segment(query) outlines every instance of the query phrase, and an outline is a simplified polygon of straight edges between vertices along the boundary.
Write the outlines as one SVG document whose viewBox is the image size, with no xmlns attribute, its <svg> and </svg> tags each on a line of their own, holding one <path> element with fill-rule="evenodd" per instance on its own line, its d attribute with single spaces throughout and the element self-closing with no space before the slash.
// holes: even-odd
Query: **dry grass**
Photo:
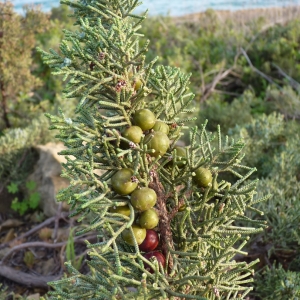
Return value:
<svg viewBox="0 0 300 300">
<path fill-rule="evenodd" d="M 260 8 L 256 9 L 249 9 L 233 11 L 225 10 L 215 11 L 216 14 L 219 20 L 224 23 L 230 20 L 237 26 L 246 26 L 249 22 L 253 22 L 260 18 L 264 18 L 265 22 L 270 24 L 274 24 L 279 23 L 283 24 L 293 19 L 300 17 L 300 6 L 290 6 L 288 7 Z M 204 11 L 200 13 L 196 13 L 174 18 L 178 24 L 188 22 L 199 23 L 203 23 L 207 17 L 207 15 Z"/>
</svg>

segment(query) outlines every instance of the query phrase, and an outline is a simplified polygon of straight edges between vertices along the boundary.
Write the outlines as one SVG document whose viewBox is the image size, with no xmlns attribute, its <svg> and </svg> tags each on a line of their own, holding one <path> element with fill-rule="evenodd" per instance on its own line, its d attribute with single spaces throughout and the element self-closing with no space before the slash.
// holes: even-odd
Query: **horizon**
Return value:
<svg viewBox="0 0 300 300">
<path fill-rule="evenodd" d="M 160 15 L 181 16 L 193 13 L 202 12 L 208 9 L 233 11 L 245 9 L 265 8 L 295 6 L 300 6 L 300 0 L 252 0 L 248 1 L 234 0 L 206 0 L 202 1 L 194 0 L 175 0 L 171 4 L 169 0 L 145 0 L 135 11 L 137 13 L 141 13 L 148 9 L 150 16 Z M 50 11 L 52 7 L 58 7 L 60 3 L 59 0 L 12 0 L 15 12 L 22 14 L 24 12 L 22 7 L 27 4 L 32 5 L 41 5 L 42 11 L 46 12 Z M 156 4 L 159 3 L 159 6 Z"/>
</svg>

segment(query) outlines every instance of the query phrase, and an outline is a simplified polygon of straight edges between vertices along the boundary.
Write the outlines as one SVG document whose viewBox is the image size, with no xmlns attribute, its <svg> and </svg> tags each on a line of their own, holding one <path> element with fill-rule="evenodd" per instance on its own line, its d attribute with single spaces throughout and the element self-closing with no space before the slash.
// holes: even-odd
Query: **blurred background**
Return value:
<svg viewBox="0 0 300 300">
<path fill-rule="evenodd" d="M 140 13 L 149 8 L 149 15 L 165 15 L 178 16 L 198 12 L 204 11 L 210 8 L 217 10 L 233 10 L 253 8 L 280 7 L 296 5 L 300 5 L 300 0 L 200 0 L 176 0 L 172 1 L 166 0 L 145 0 L 142 5 L 140 5 L 136 11 Z M 59 0 L 14 0 L 13 3 L 17 12 L 22 14 L 22 6 L 28 4 L 38 4 L 42 5 L 42 11 L 50 11 L 51 8 L 59 5 Z"/>
</svg>

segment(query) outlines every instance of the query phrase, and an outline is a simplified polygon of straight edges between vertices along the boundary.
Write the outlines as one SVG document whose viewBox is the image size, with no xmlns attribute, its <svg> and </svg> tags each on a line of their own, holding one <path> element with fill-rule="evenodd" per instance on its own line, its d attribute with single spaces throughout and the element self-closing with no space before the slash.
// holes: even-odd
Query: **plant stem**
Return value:
<svg viewBox="0 0 300 300">
<path fill-rule="evenodd" d="M 174 249 L 171 227 L 170 228 L 171 219 L 166 206 L 166 201 L 168 197 L 166 194 L 163 186 L 159 179 L 158 175 L 154 169 L 153 172 L 153 181 L 149 185 L 149 187 L 156 191 L 157 197 L 157 205 L 159 212 L 159 229 L 161 237 L 162 245 L 162 251 L 166 258 L 167 257 L 170 249 Z M 169 258 L 168 266 L 171 270 L 173 267 L 173 259 L 170 253 Z"/>
</svg>

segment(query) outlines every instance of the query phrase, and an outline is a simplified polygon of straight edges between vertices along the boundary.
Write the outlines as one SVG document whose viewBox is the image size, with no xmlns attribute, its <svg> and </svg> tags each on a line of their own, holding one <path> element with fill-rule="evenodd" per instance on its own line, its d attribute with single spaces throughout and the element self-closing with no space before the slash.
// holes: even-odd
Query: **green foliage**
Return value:
<svg viewBox="0 0 300 300">
<path fill-rule="evenodd" d="M 30 122 L 35 111 L 42 111 L 39 106 L 39 103 L 35 103 L 33 96 L 34 89 L 41 85 L 41 81 L 31 73 L 32 59 L 31 57 L 33 48 L 35 47 L 35 34 L 47 30 L 48 22 L 47 15 L 31 8 L 27 8 L 24 17 L 14 13 L 12 4 L 8 2 L 1 2 L 0 5 L 0 77 L 0 112 L 1 116 L 0 127 L 0 131 L 6 128 L 17 127 L 22 127 Z"/>
<path fill-rule="evenodd" d="M 49 25 L 47 30 L 36 35 L 36 46 L 46 48 L 50 48 L 58 50 L 58 46 L 59 42 L 63 37 L 62 28 L 69 28 L 72 26 L 73 22 L 72 18 L 68 18 L 72 11 L 66 6 L 61 5 L 56 8 L 52 8 L 51 12 Z M 43 99 L 43 103 L 49 101 L 50 103 L 55 105 L 59 100 L 59 96 L 62 90 L 62 77 L 57 77 L 51 76 L 51 70 L 48 65 L 43 64 L 40 54 L 36 50 L 33 54 L 33 60 L 35 67 L 33 74 L 37 77 L 43 82 L 42 86 L 36 89 L 35 93 L 39 98 Z M 44 111 L 49 111 L 49 109 L 45 108 Z M 57 104 L 62 106 L 62 103 Z"/>
<path fill-rule="evenodd" d="M 6 300 L 7 294 L 7 290 L 6 292 L 7 288 L 8 287 L 3 287 L 1 283 L 0 285 L 0 300 Z"/>
<path fill-rule="evenodd" d="M 20 16 L 13 11 L 13 5 L 8 1 L 0 3 L 0 102 L 0 192 L 8 182 L 24 183 L 28 175 L 32 170 L 38 155 L 33 148 L 36 145 L 44 143 L 53 140 L 53 135 L 49 132 L 47 123 L 45 118 L 41 113 L 48 111 L 56 111 L 59 104 L 59 98 L 48 97 L 46 91 L 47 84 L 50 84 L 51 94 L 55 88 L 59 92 L 59 81 L 52 85 L 46 76 L 42 77 L 40 72 L 47 70 L 39 70 L 38 65 L 41 65 L 41 61 L 33 50 L 44 33 L 50 28 L 49 23 L 49 15 L 44 13 L 33 7 L 26 7 L 24 16 Z M 13 204 L 14 208 L 23 213 L 31 206 L 34 208 L 37 202 L 36 196 L 32 195 L 28 205 L 23 201 L 19 203 L 16 199 Z M 51 23 L 52 30 L 58 24 Z M 73 105 L 69 105 L 70 109 Z"/>
<path fill-rule="evenodd" d="M 38 207 L 40 200 L 40 194 L 37 192 L 35 192 L 36 184 L 34 181 L 29 181 L 26 183 L 26 187 L 28 192 L 28 198 L 21 200 L 16 197 L 13 201 L 11 207 L 12 209 L 22 215 L 28 211 L 30 209 L 34 210 Z M 7 186 L 8 190 L 8 192 L 14 194 L 18 192 L 19 188 L 17 184 L 12 182 Z"/>
<path fill-rule="evenodd" d="M 76 255 L 74 245 L 74 240 L 73 236 L 74 232 L 75 229 L 70 230 L 70 231 L 66 247 L 66 255 L 67 261 L 70 261 L 71 265 L 77 270 L 79 270 L 82 264 L 83 256 L 81 255 L 80 257 L 76 258 Z"/>
<path fill-rule="evenodd" d="M 243 138 L 247 144 L 245 161 L 250 165 L 259 168 L 259 177 L 264 177 L 268 175 L 274 166 L 274 156 L 277 152 L 281 151 L 284 146 L 286 139 L 285 141 L 284 133 L 285 125 L 283 116 L 275 113 L 268 115 L 260 115 L 250 120 L 250 122 L 240 126 L 236 125 L 233 129 L 229 130 L 229 134 L 237 138 Z"/>
<path fill-rule="evenodd" d="M 300 89 L 296 90 L 289 85 L 281 88 L 268 87 L 266 91 L 266 101 L 268 101 L 267 112 L 276 111 L 284 115 L 285 118 L 292 119 L 300 119 L 300 98 L 299 93 Z M 300 84 L 299 86 L 298 88 L 300 88 Z"/>
<path fill-rule="evenodd" d="M 36 152 L 32 150 L 32 147 L 39 144 L 45 143 L 53 139 L 53 134 L 48 129 L 48 124 L 47 120 L 43 115 L 33 119 L 29 125 L 23 128 L 18 128 L 8 129 L 4 131 L 4 135 L 0 137 L 0 178 L 5 178 L 12 182 L 23 182 L 28 174 L 33 170 L 34 162 L 36 159 Z"/>
<path fill-rule="evenodd" d="M 282 76 L 278 71 L 277 65 L 291 77 L 298 81 L 300 80 L 300 76 L 298 64 L 300 58 L 298 48 L 300 37 L 299 31 L 300 25 L 299 19 L 297 17 L 296 19 L 286 23 L 284 25 L 280 24 L 267 27 L 267 30 L 262 30 L 250 47 L 248 51 L 248 54 L 255 67 L 267 74 L 276 82 L 281 82 Z M 245 82 L 251 82 L 251 84 L 257 93 L 264 95 L 266 85 L 264 80 L 258 74 L 250 73 L 244 77 Z M 243 56 L 240 62 L 242 66 L 247 66 L 248 64 Z"/>
<path fill-rule="evenodd" d="M 259 171 L 259 175 L 261 179 L 258 183 L 258 197 L 267 194 L 272 194 L 272 198 L 266 202 L 262 202 L 257 205 L 258 209 L 264 211 L 266 219 L 269 225 L 269 229 L 261 234 L 259 238 L 255 237 L 254 242 L 260 241 L 259 244 L 261 249 L 265 249 L 265 255 L 271 260 L 275 259 L 286 266 L 290 266 L 294 271 L 300 271 L 299 266 L 300 250 L 299 252 L 300 238 L 299 222 L 300 206 L 299 198 L 300 188 L 300 183 L 299 179 L 300 169 L 299 138 L 300 124 L 295 121 L 284 121 L 283 116 L 273 113 L 268 116 L 264 115 L 254 120 L 249 124 L 235 128 L 235 130 L 245 137 L 247 144 L 245 160 L 248 164 L 256 166 L 263 166 Z M 253 212 L 247 215 L 251 219 L 260 218 L 260 215 Z M 262 279 L 259 276 L 257 280 Z"/>
<path fill-rule="evenodd" d="M 7 289 L 7 287 L 3 287 L 3 286 L 0 282 L 0 300 L 25 300 L 29 298 L 25 297 L 24 297 L 18 294 L 16 294 L 13 292 L 9 292 Z"/>
<path fill-rule="evenodd" d="M 211 96 L 208 102 L 207 100 L 203 105 L 201 111 L 197 120 L 198 125 L 202 124 L 206 119 L 211 120 L 208 125 L 209 130 L 215 131 L 219 125 L 226 133 L 230 129 L 236 126 L 236 124 L 247 124 L 253 120 L 252 108 L 258 102 L 250 91 L 246 91 L 241 97 L 235 99 L 230 103 L 226 102 L 218 95 Z"/>
<path fill-rule="evenodd" d="M 14 194 L 18 192 L 18 190 L 19 192 L 18 185 L 14 183 L 10 183 L 7 187 L 9 193 Z"/>
<path fill-rule="evenodd" d="M 58 138 L 68 147 L 59 154 L 67 156 L 63 176 L 70 179 L 70 186 L 60 192 L 57 197 L 59 201 L 67 201 L 81 221 L 89 215 L 94 217 L 88 227 L 75 234 L 80 235 L 96 229 L 101 242 L 88 245 L 90 259 L 87 263 L 91 272 L 85 275 L 80 273 L 70 262 L 66 263 L 70 276 L 49 284 L 55 289 L 49 293 L 52 299 L 160 299 L 233 299 L 244 298 L 252 288 L 246 285 L 252 281 L 252 267 L 257 261 L 246 263 L 233 260 L 236 254 L 244 253 L 243 249 L 251 234 L 261 232 L 266 225 L 264 220 L 252 220 L 244 215 L 247 210 L 259 212 L 253 205 L 265 200 L 269 196 L 255 197 L 257 180 L 249 180 L 255 169 L 242 163 L 244 143 L 239 139 L 223 139 L 219 128 L 215 135 L 206 130 L 207 121 L 200 128 L 187 126 L 195 118 L 190 118 L 194 96 L 188 88 L 190 75 L 185 75 L 179 68 L 160 65 L 154 67 L 155 60 L 146 63 L 145 58 L 149 42 L 140 43 L 139 27 L 146 16 L 136 16 L 132 12 L 138 1 L 125 0 L 97 2 L 91 1 L 63 2 L 74 8 L 78 31 L 64 30 L 65 37 L 60 46 L 60 52 L 51 49 L 49 53 L 39 49 L 44 61 L 53 69 L 53 73 L 68 81 L 63 91 L 66 101 L 70 98 L 78 99 L 75 116 L 68 116 L 62 111 L 57 115 L 46 114 L 51 122 L 51 129 L 59 130 Z M 159 212 L 160 222 L 158 228 L 161 240 L 160 248 L 167 261 L 165 268 L 155 260 L 148 261 L 139 249 L 132 228 L 138 214 L 126 196 L 121 198 L 114 190 L 111 179 L 114 174 L 124 168 L 132 169 L 131 181 L 138 182 L 139 186 L 152 188 L 157 196 L 156 208 Z M 171 127 L 167 137 L 171 142 L 165 154 L 154 156 L 151 148 L 152 130 L 146 130 L 139 143 L 133 143 L 122 135 L 123 130 L 132 125 L 134 112 L 143 108 L 151 110 L 157 118 Z M 212 174 L 212 181 L 203 186 L 197 184 L 194 179 L 200 167 L 209 169 Z M 189 133 L 189 144 L 186 148 L 186 157 L 182 162 L 175 147 L 185 131 Z M 111 212 L 111 208 L 126 205 L 130 208 L 130 216 Z M 125 243 L 121 234 L 130 228 L 134 246 Z M 70 241 L 68 257 L 72 257 L 74 250 Z M 141 87 L 136 89 L 135 82 L 138 77 L 142 83 Z M 238 223 L 252 223 L 249 227 L 235 225 Z M 144 262 L 150 265 L 154 274 L 145 268 Z M 184 203 L 187 208 L 181 212 L 177 211 Z M 211 45 L 218 43 L 216 38 Z M 103 172 L 100 176 L 98 170 Z"/>
<path fill-rule="evenodd" d="M 259 184 L 261 193 L 268 192 L 273 194 L 272 200 L 265 204 L 259 204 L 259 209 L 265 209 L 267 219 L 271 229 L 263 235 L 263 242 L 272 246 L 269 254 L 274 254 L 291 258 L 300 255 L 299 249 L 300 241 L 299 217 L 300 209 L 299 195 L 300 189 L 299 175 L 300 167 L 299 140 L 299 124 L 295 123 L 294 126 L 290 126 L 289 131 L 293 133 L 289 136 L 282 150 L 273 156 L 273 167 L 270 173 L 265 179 L 261 180 Z"/>
<path fill-rule="evenodd" d="M 266 300 L 280 299 L 285 300 L 298 300 L 300 297 L 300 273 L 293 272 L 284 270 L 280 264 L 277 269 L 274 265 L 271 269 L 266 267 L 263 271 L 256 274 L 255 289 L 255 294 L 259 299 Z"/>
<path fill-rule="evenodd" d="M 249 122 L 251 116 L 255 118 L 259 114 L 276 111 L 290 118 L 299 117 L 299 99 L 291 87 L 299 91 L 299 55 L 298 46 L 300 38 L 299 31 L 300 23 L 299 18 L 285 23 L 270 24 L 267 18 L 254 19 L 250 22 L 239 24 L 238 20 L 229 18 L 224 19 L 222 14 L 210 10 L 191 21 L 186 18 L 182 20 L 174 18 L 152 18 L 146 22 L 142 30 L 152 41 L 148 58 L 153 58 L 159 54 L 159 63 L 176 65 L 186 72 L 192 72 L 191 89 L 196 95 L 195 100 L 200 102 L 198 125 L 202 124 L 205 119 L 212 121 L 208 124 L 210 130 L 215 130 L 219 123 L 225 132 L 236 124 L 242 125 Z M 269 78 L 269 82 L 251 68 L 245 56 L 239 51 L 241 47 L 245 49 L 252 64 Z M 251 102 L 247 101 L 249 89 L 253 95 Z"/>
</svg>

